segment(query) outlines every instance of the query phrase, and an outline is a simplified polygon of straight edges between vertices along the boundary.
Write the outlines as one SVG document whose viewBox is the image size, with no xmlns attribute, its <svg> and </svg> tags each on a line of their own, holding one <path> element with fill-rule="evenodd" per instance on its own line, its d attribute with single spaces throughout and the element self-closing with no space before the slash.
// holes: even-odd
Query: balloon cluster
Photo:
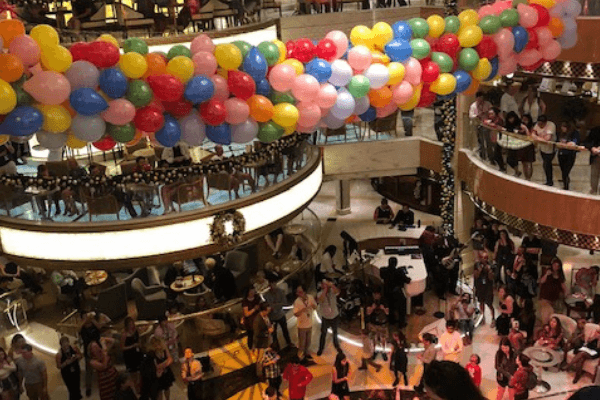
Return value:
<svg viewBox="0 0 600 400">
<path fill-rule="evenodd" d="M 49 25 L 37 25 L 28 36 L 19 20 L 0 21 L 0 47 L 7 50 L 0 55 L 0 134 L 18 136 L 36 135 L 40 145 L 50 149 L 66 146 L 80 148 L 91 142 L 99 150 L 108 150 L 118 142 L 133 144 L 146 136 L 159 145 L 171 147 L 181 139 L 194 147 L 207 139 L 220 144 L 243 143 L 258 139 L 263 142 L 271 142 L 295 131 L 308 133 L 324 126 L 334 129 L 355 120 L 369 121 L 387 116 L 396 111 L 429 106 L 437 99 L 475 91 L 480 82 L 513 72 L 518 66 L 535 70 L 542 62 L 554 60 L 563 48 L 573 46 L 577 40 L 575 18 L 582 10 L 577 0 L 515 0 L 496 2 L 477 11 L 470 9 L 446 18 L 437 15 L 389 24 L 380 21 L 371 28 L 361 25 L 353 28 L 349 38 L 342 31 L 331 31 L 319 42 L 303 39 L 283 43 L 277 40 L 252 46 L 244 41 L 215 45 L 205 33 L 196 37 L 189 46 L 175 45 L 167 53 L 151 52 L 143 39 L 129 38 L 120 49 L 118 40 L 107 34 L 90 43 L 75 43 L 68 49 L 61 46 L 57 32 Z"/>
</svg>

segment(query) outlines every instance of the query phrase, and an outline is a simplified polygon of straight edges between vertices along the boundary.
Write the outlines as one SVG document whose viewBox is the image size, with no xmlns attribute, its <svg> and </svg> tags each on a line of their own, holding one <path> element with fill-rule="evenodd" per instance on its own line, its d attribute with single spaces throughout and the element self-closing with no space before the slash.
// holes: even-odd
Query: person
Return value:
<svg viewBox="0 0 600 400">
<path fill-rule="evenodd" d="M 269 318 L 273 324 L 273 332 L 272 334 L 273 342 L 279 349 L 279 344 L 277 332 L 277 327 L 280 327 L 285 340 L 288 347 L 292 344 L 289 333 L 286 315 L 283 308 L 287 303 L 285 292 L 280 288 L 277 287 L 278 280 L 275 276 L 269 275 L 268 280 L 269 285 L 267 291 L 263 295 L 264 299 L 270 306 Z"/>
<path fill-rule="evenodd" d="M 498 386 L 496 400 L 500 400 L 502 399 L 512 377 L 517 368 L 515 354 L 508 338 L 502 338 L 495 356 L 496 379 Z"/>
<path fill-rule="evenodd" d="M 475 309 L 471 303 L 472 303 L 471 295 L 468 293 L 463 293 L 455 302 L 450 309 L 454 312 L 454 319 L 458 321 L 458 326 L 461 332 L 462 332 L 466 335 L 467 343 L 472 342 L 473 338 L 474 322 L 472 318 L 475 312 Z"/>
<path fill-rule="evenodd" d="M 493 221 L 488 225 L 488 229 L 486 231 L 484 245 L 485 243 L 485 250 L 489 253 L 493 254 L 496 244 L 499 239 L 499 224 L 497 221 Z"/>
<path fill-rule="evenodd" d="M 533 172 L 533 163 L 535 160 L 535 147 L 534 143 L 531 143 L 518 151 L 518 157 L 521 162 L 523 166 L 523 173 L 526 180 L 531 180 Z M 521 124 L 525 127 L 524 132 L 528 137 L 532 137 L 532 131 L 534 124 L 533 120 L 530 114 L 523 114 L 521 118 Z"/>
<path fill-rule="evenodd" d="M 444 360 L 458 362 L 460 358 L 463 348 L 463 342 L 462 338 L 460 334 L 456 329 L 456 325 L 457 325 L 455 320 L 446 320 L 446 330 L 440 337 L 439 341 Z"/>
<path fill-rule="evenodd" d="M 537 281 L 538 275 L 537 268 L 542 250 L 543 245 L 542 241 L 539 236 L 536 235 L 526 234 L 521 243 L 521 245 L 525 250 L 525 257 L 528 267 L 525 274 L 528 274 Z"/>
<path fill-rule="evenodd" d="M 12 145 L 8 142 L 0 145 L 0 176 L 5 175 L 17 175 L 17 168 L 14 159 L 13 155 L 15 151 Z"/>
<path fill-rule="evenodd" d="M 61 294 L 72 295 L 73 297 L 73 304 L 76 309 L 81 309 L 81 300 L 83 296 L 83 291 L 86 286 L 84 278 L 80 278 L 71 270 L 54 270 L 51 274 L 51 280 L 59 289 Z"/>
<path fill-rule="evenodd" d="M 564 339 L 562 330 L 562 326 L 558 317 L 555 316 L 550 319 L 549 324 L 545 324 L 536 343 L 536 346 L 543 347 L 548 347 L 554 350 L 562 349 L 564 343 Z"/>
<path fill-rule="evenodd" d="M 8 352 L 8 357 L 15 361 L 21 357 L 24 352 L 24 347 L 27 343 L 23 335 L 18 333 L 12 337 L 11 341 L 11 345 Z"/>
<path fill-rule="evenodd" d="M 516 354 L 520 354 L 524 350 L 526 346 L 526 340 L 525 335 L 521 332 L 520 327 L 520 322 L 517 320 L 512 320 L 511 323 L 511 329 L 507 337 L 508 337 L 512 347 Z"/>
<path fill-rule="evenodd" d="M 317 300 L 319 308 L 319 313 L 321 317 L 321 323 L 319 347 L 317 355 L 321 356 L 324 350 L 328 329 L 332 329 L 332 337 L 334 346 L 339 352 L 340 346 L 338 337 L 339 315 L 340 315 L 337 303 L 337 298 L 340 293 L 340 291 L 332 281 L 326 278 L 322 280 L 321 290 L 317 295 Z"/>
<path fill-rule="evenodd" d="M 43 219 L 47 219 L 52 216 L 51 209 L 51 203 L 53 202 L 55 206 L 55 211 L 54 216 L 57 216 L 61 214 L 60 199 L 60 190 L 55 186 L 50 190 L 49 190 L 47 195 L 41 196 L 36 197 L 36 203 L 39 211 Z M 50 173 L 46 164 L 39 164 L 37 167 L 37 179 L 47 181 L 53 181 L 54 177 Z M 68 215 L 71 216 L 72 214 Z"/>
<path fill-rule="evenodd" d="M 267 379 L 269 386 L 276 390 L 277 398 L 281 398 L 280 388 L 282 381 L 281 370 L 279 364 L 280 357 L 276 350 L 276 346 L 268 346 L 265 350 L 262 360 L 262 365 L 264 369 L 264 374 Z"/>
<path fill-rule="evenodd" d="M 276 259 L 280 258 L 281 254 L 280 250 L 283 243 L 284 234 L 283 229 L 279 227 L 268 234 L 264 236 L 265 241 L 267 245 L 272 252 L 272 256 Z"/>
<path fill-rule="evenodd" d="M 583 364 L 588 360 L 600 358 L 600 327 L 598 327 L 586 341 L 585 339 L 580 346 L 574 349 L 575 356 L 571 361 L 571 362 L 561 367 L 561 370 L 568 370 L 572 368 L 575 370 L 575 374 L 573 382 L 574 384 L 578 382 L 583 375 Z"/>
<path fill-rule="evenodd" d="M 373 218 L 377 224 L 387 224 L 391 222 L 394 217 L 394 213 L 391 207 L 390 207 L 386 198 L 382 198 L 379 206 L 377 206 L 374 212 Z"/>
<path fill-rule="evenodd" d="M 301 365 L 298 356 L 292 356 L 292 357 L 289 363 L 286 367 L 283 373 L 283 379 L 288 381 L 289 393 L 289 400 L 304 400 L 307 386 L 312 380 L 313 376 L 309 370 L 305 366 Z"/>
<path fill-rule="evenodd" d="M 163 315 L 158 318 L 158 324 L 154 332 L 154 336 L 158 338 L 163 340 L 166 347 L 169 351 L 173 360 L 179 360 L 179 336 L 174 323 L 169 321 L 167 316 Z"/>
<path fill-rule="evenodd" d="M 500 285 L 504 283 L 502 279 L 502 270 L 503 268 L 506 276 L 512 265 L 514 256 L 515 248 L 514 242 L 510 238 L 508 233 L 505 229 L 499 230 L 499 238 L 495 245 L 493 258 L 496 263 L 496 271 L 495 282 Z"/>
<path fill-rule="evenodd" d="M 542 323 L 547 323 L 549 320 L 551 315 L 555 313 L 556 308 L 562 295 L 566 294 L 565 276 L 562 267 L 562 262 L 559 258 L 554 258 L 551 263 L 551 267 L 546 269 L 538 281 L 539 287 L 540 310 Z"/>
<path fill-rule="evenodd" d="M 533 369 L 530 365 L 530 358 L 524 354 L 519 354 L 516 358 L 517 369 L 509 382 L 511 397 L 514 400 L 523 400 L 528 399 L 528 385 L 530 376 L 533 372 Z"/>
<path fill-rule="evenodd" d="M 408 385 L 407 370 L 408 363 L 407 350 L 407 343 L 406 338 L 401 331 L 395 331 L 392 336 L 392 352 L 390 358 L 390 370 L 394 372 L 395 379 L 392 386 L 396 387 L 399 383 L 399 373 L 401 373 L 403 377 L 403 382 L 406 387 Z"/>
<path fill-rule="evenodd" d="M 381 370 L 382 366 L 374 361 L 373 357 L 375 353 L 374 350 L 375 347 L 372 339 L 367 329 L 362 329 L 361 332 L 362 346 L 361 361 L 361 365 L 357 370 L 367 370 L 369 365 L 373 366 L 376 370 L 377 373 Z"/>
<path fill-rule="evenodd" d="M 566 357 L 569 351 L 572 350 L 578 349 L 585 344 L 585 326 L 587 322 L 584 318 L 579 318 L 575 329 L 571 335 L 571 337 L 564 341 L 563 349 L 563 360 L 561 364 L 561 369 L 565 370 L 564 369 L 567 365 Z"/>
<path fill-rule="evenodd" d="M 288 256 L 289 259 L 292 260 L 306 261 L 312 252 L 310 243 L 304 239 L 302 235 L 294 235 L 294 243 L 292 247 Z"/>
<path fill-rule="evenodd" d="M 242 302 L 243 317 L 242 322 L 244 328 L 247 332 L 247 342 L 249 350 L 254 348 L 254 332 L 253 330 L 255 317 L 259 314 L 259 308 L 261 301 L 260 297 L 256 293 L 254 287 L 250 286 L 246 290 L 246 292 Z"/>
<path fill-rule="evenodd" d="M 428 397 L 433 400 L 486 400 L 479 390 L 474 384 L 468 372 L 462 366 L 457 363 L 449 361 L 439 361 L 433 360 L 424 371 L 424 384 Z"/>
<path fill-rule="evenodd" d="M 506 278 L 507 286 L 510 292 L 519 295 L 524 292 L 521 281 L 523 274 L 527 268 L 526 266 L 525 249 L 523 246 L 519 246 L 517 250 L 512 263 L 512 267 L 506 273 Z"/>
<path fill-rule="evenodd" d="M 326 277 L 331 278 L 339 274 L 343 275 L 345 272 L 337 268 L 334 262 L 334 258 L 337 252 L 337 247 L 334 245 L 328 245 L 325 249 L 322 255 L 321 262 L 317 267 L 315 275 L 318 283 L 321 283 L 322 279 Z"/>
<path fill-rule="evenodd" d="M 259 310 L 253 322 L 253 333 L 254 337 L 252 350 L 257 350 L 258 359 L 260 359 L 260 352 L 270 346 L 270 339 L 274 330 L 272 323 L 269 318 L 270 308 L 268 303 L 263 302 L 259 306 Z"/>
<path fill-rule="evenodd" d="M 83 320 L 79 331 L 79 335 L 83 344 L 83 350 L 85 362 L 85 375 L 86 395 L 88 398 L 91 394 L 92 376 L 93 370 L 90 364 L 91 356 L 88 352 L 91 343 L 100 343 L 102 325 L 95 317 L 95 313 L 89 312 L 82 312 L 82 318 Z"/>
<path fill-rule="evenodd" d="M 427 370 L 428 366 L 436 359 L 437 351 L 434 343 L 436 339 L 434 335 L 427 332 L 420 336 L 420 339 L 423 345 L 424 349 L 423 353 L 417 354 L 417 360 L 423 364 L 423 371 Z M 414 388 L 417 393 L 422 394 L 424 387 L 424 373 L 423 373 L 418 384 Z"/>
<path fill-rule="evenodd" d="M 590 183 L 591 187 L 589 193 L 593 195 L 598 194 L 600 178 L 600 126 L 596 126 L 589 131 L 584 145 L 590 152 Z M 0 165 L 2 165 L 2 159 L 0 155 Z M 2 169 L 0 166 L 0 174 Z"/>
<path fill-rule="evenodd" d="M 508 335 L 510 328 L 510 322 L 512 317 L 515 310 L 515 305 L 514 298 L 505 285 L 501 285 L 498 291 L 499 300 L 500 314 L 496 321 L 496 328 L 499 335 L 504 336 Z"/>
<path fill-rule="evenodd" d="M 115 393 L 114 400 L 139 400 L 135 393 L 133 380 L 130 374 L 126 372 L 119 374 L 117 378 L 116 384 L 117 390 Z"/>
<path fill-rule="evenodd" d="M 188 145 L 184 141 L 179 141 L 172 147 L 165 147 L 161 155 L 161 159 L 167 162 L 170 168 L 182 167 L 191 165 L 192 160 Z"/>
<path fill-rule="evenodd" d="M 98 10 L 93 0 L 74 0 L 72 4 L 73 13 L 73 17 L 69 21 L 68 26 L 78 32 L 81 28 L 82 24 L 90 21 L 92 17 Z"/>
<path fill-rule="evenodd" d="M 478 153 L 481 159 L 485 160 L 489 158 L 490 162 L 493 158 L 488 156 L 493 149 L 490 140 L 490 136 L 486 130 L 481 124 L 486 119 L 488 112 L 492 107 L 491 103 L 485 100 L 485 94 L 481 91 L 477 91 L 475 101 L 470 105 L 469 112 L 469 118 L 476 127 L 478 146 Z"/>
<path fill-rule="evenodd" d="M 455 295 L 459 295 L 456 289 L 458 279 L 461 259 L 458 250 L 460 249 L 460 245 L 454 236 L 448 235 L 444 235 L 437 244 L 436 253 L 438 261 L 438 268 L 434 276 L 434 280 L 436 284 L 436 293 L 439 299 L 444 300 L 447 298 L 445 296 L 447 292 Z"/>
<path fill-rule="evenodd" d="M 534 125 L 532 133 L 533 138 L 542 142 L 556 142 L 556 126 L 552 121 L 548 121 L 547 115 L 540 115 L 536 124 Z M 546 178 L 546 186 L 553 186 L 553 173 L 552 164 L 555 154 L 554 144 L 546 144 L 540 143 L 539 146 L 540 150 L 540 154 L 543 160 L 543 166 Z"/>
<path fill-rule="evenodd" d="M 339 349 L 338 350 L 332 371 L 332 384 L 331 393 L 337 396 L 338 400 L 349 400 L 349 386 L 348 381 L 350 373 L 350 364 L 345 354 Z"/>
<path fill-rule="evenodd" d="M 110 186 L 106 184 L 102 186 L 95 186 L 91 188 L 91 194 L 96 196 L 109 195 L 113 195 L 119 203 L 123 204 L 129 213 L 132 218 L 136 218 L 138 216 L 137 212 L 133 206 L 132 202 L 131 195 L 123 190 L 120 186 Z M 94 177 L 101 177 L 105 176 L 105 172 L 99 164 L 95 164 L 90 167 L 90 175 Z"/>
<path fill-rule="evenodd" d="M 211 288 L 218 303 L 219 302 L 229 300 L 233 298 L 237 295 L 237 291 L 235 279 L 231 271 L 223 267 L 222 263 L 217 263 L 214 258 L 207 258 L 204 263 L 207 270 L 204 283 L 210 288 Z"/>
<path fill-rule="evenodd" d="M 312 359 L 310 352 L 310 348 L 312 332 L 312 319 L 313 311 L 317 308 L 317 304 L 315 300 L 311 295 L 307 294 L 302 285 L 299 285 L 296 289 L 296 295 L 297 297 L 293 304 L 293 313 L 297 319 L 298 341 L 298 355 L 303 361 L 307 359 Z"/>
<path fill-rule="evenodd" d="M 482 323 L 485 324 L 485 308 L 488 307 L 490 311 L 492 319 L 492 329 L 495 325 L 495 310 L 493 305 L 494 297 L 494 273 L 488 262 L 488 254 L 486 251 L 480 259 L 480 261 L 475 264 L 474 273 L 474 279 L 475 295 L 480 306 L 482 315 L 483 315 Z"/>
<path fill-rule="evenodd" d="M 576 150 L 568 150 L 563 148 L 559 148 L 558 153 L 558 159 L 563 181 L 563 190 L 569 190 L 570 177 L 569 176 L 572 169 L 575 163 L 577 152 Z M 558 143 L 566 144 L 574 147 L 578 146 L 580 139 L 580 134 L 578 130 L 572 127 L 571 123 L 567 121 L 563 121 L 560 126 L 557 139 Z"/>
<path fill-rule="evenodd" d="M 390 229 L 398 225 L 400 229 L 404 228 L 408 226 L 413 226 L 415 222 L 414 221 L 414 212 L 410 210 L 409 205 L 403 204 L 401 208 L 393 219 L 391 223 Z"/>
<path fill-rule="evenodd" d="M 521 84 L 517 82 L 513 82 L 507 89 L 503 94 L 500 101 L 500 110 L 502 113 L 502 118 L 505 120 L 509 112 L 519 113 L 519 107 L 517 101 L 515 100 L 515 96 L 519 91 L 521 87 Z"/>
<path fill-rule="evenodd" d="M 480 387 L 482 378 L 482 371 L 480 365 L 481 360 L 480 356 L 476 354 L 472 354 L 469 359 L 469 363 L 467 364 L 465 368 L 468 372 L 475 386 L 478 388 Z"/>
<path fill-rule="evenodd" d="M 545 114 L 546 110 L 546 105 L 544 101 L 540 98 L 539 92 L 534 85 L 528 85 L 527 90 L 527 95 L 522 101 L 519 108 L 519 114 L 524 115 L 526 114 L 531 116 L 533 122 L 537 121 L 539 116 Z"/>
<path fill-rule="evenodd" d="M 479 262 L 482 257 L 487 254 L 485 247 L 485 241 L 486 227 L 483 218 L 476 218 L 474 224 L 470 231 L 471 235 L 472 244 L 474 260 L 476 263 Z"/>
<path fill-rule="evenodd" d="M 152 166 L 148 163 L 147 158 L 143 156 L 137 156 L 135 160 L 135 165 L 133 169 L 133 172 L 137 173 L 141 173 L 148 172 L 152 170 Z"/>
<path fill-rule="evenodd" d="M 25 389 L 29 400 L 42 400 L 48 397 L 48 384 L 47 372 L 45 363 L 34 355 L 31 345 L 25 344 L 23 347 L 22 357 L 15 360 L 17 371 L 19 378 L 19 382 L 24 383 Z"/>
<path fill-rule="evenodd" d="M 59 351 L 55 357 L 57 368 L 61 371 L 61 375 L 69 393 L 69 400 L 78 400 L 82 399 L 80 386 L 81 376 L 81 372 L 79 362 L 83 357 L 78 347 L 70 344 L 69 338 L 65 336 L 62 336 L 59 341 L 60 345 Z"/>
<path fill-rule="evenodd" d="M 124 329 L 122 334 L 120 343 L 124 361 L 127 372 L 130 373 L 132 378 L 137 386 L 139 386 L 140 378 L 140 368 L 142 352 L 140 338 L 138 330 L 132 317 L 129 316 L 124 319 Z"/>
<path fill-rule="evenodd" d="M 507 115 L 505 120 L 504 129 L 508 132 L 510 132 L 526 136 L 529 136 L 530 134 L 529 130 L 526 125 L 522 123 L 516 112 L 510 111 Z M 514 175 L 517 177 L 521 176 L 521 173 L 519 169 L 520 154 L 521 150 L 511 149 L 509 148 L 507 151 L 507 164 L 515 171 Z"/>
<path fill-rule="evenodd" d="M 18 392 L 18 380 L 16 377 L 17 368 L 14 361 L 8 356 L 4 348 L 0 347 L 0 387 L 2 390 L 0 393 L 0 399 L 5 400 L 13 400 Z"/>
<path fill-rule="evenodd" d="M 267 386 L 262 396 L 263 400 L 278 400 L 280 397 L 276 390 L 272 387 L 271 386 Z"/>
<path fill-rule="evenodd" d="M 170 396 L 170 389 L 176 379 L 170 367 L 173 363 L 174 360 L 170 352 L 168 351 L 166 342 L 161 338 L 155 335 L 150 338 L 150 350 L 149 354 L 150 358 L 154 360 L 156 371 L 157 387 L 156 385 L 157 393 L 157 398 L 162 398 L 164 393 L 164 399 L 169 400 Z"/>
<path fill-rule="evenodd" d="M 435 227 L 428 225 L 423 232 L 419 238 L 418 242 L 420 248 L 423 255 L 423 260 L 425 264 L 428 276 L 432 276 L 432 275 L 437 267 L 437 261 L 434 247 L 437 242 L 439 237 L 436 232 Z"/>
<path fill-rule="evenodd" d="M 181 372 L 183 381 L 187 384 L 187 395 L 188 400 L 198 400 L 202 399 L 202 388 L 201 388 L 203 373 L 201 363 L 195 359 L 192 349 L 186 348 L 184 352 L 184 357 L 185 359 L 181 366 Z"/>
<path fill-rule="evenodd" d="M 368 323 L 367 323 L 374 349 L 375 349 L 372 358 L 374 361 L 378 353 L 376 349 L 378 345 L 383 348 L 381 353 L 383 360 L 387 362 L 386 344 L 388 333 L 388 321 L 389 309 L 382 300 L 381 295 L 381 291 L 379 288 L 375 288 L 373 295 L 373 300 L 366 310 L 367 319 Z"/>
<path fill-rule="evenodd" d="M 118 373 L 113 365 L 112 360 L 108 353 L 108 348 L 112 346 L 113 342 L 112 339 L 106 338 L 102 338 L 101 344 L 94 342 L 90 343 L 88 351 L 90 355 L 90 366 L 96 371 L 99 391 L 100 400 L 112 400 L 116 391 L 116 381 Z"/>
<path fill-rule="evenodd" d="M 498 143 L 498 130 L 502 128 L 504 124 L 498 108 L 492 107 L 488 112 L 487 118 L 484 122 L 485 128 L 492 144 L 493 151 L 491 151 L 489 155 L 491 163 L 496 165 L 499 167 L 500 171 L 505 172 L 506 170 L 504 159 L 502 153 L 502 149 Z"/>
<path fill-rule="evenodd" d="M 577 390 L 577 391 L 570 396 L 567 400 L 594 400 L 600 398 L 600 386 L 587 386 Z"/>
</svg>

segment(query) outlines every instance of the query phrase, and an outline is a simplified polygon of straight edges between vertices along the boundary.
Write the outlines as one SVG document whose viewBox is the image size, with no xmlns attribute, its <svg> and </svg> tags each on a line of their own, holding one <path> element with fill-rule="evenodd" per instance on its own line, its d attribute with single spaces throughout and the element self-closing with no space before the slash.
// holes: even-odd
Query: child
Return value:
<svg viewBox="0 0 600 400">
<path fill-rule="evenodd" d="M 436 359 L 437 351 L 434 345 L 435 340 L 436 340 L 435 336 L 429 333 L 424 333 L 421 338 L 423 344 L 425 349 L 423 353 L 417 355 L 418 360 L 423 363 L 423 372 L 431 362 Z M 413 389 L 420 394 L 424 392 L 424 383 L 423 376 L 421 376 L 420 383 Z"/>
<path fill-rule="evenodd" d="M 373 343 L 369 335 L 368 330 L 364 329 L 361 335 L 363 345 L 362 348 L 362 353 L 361 358 L 362 362 L 358 370 L 367 370 L 367 364 L 368 364 L 376 368 L 376 372 L 379 372 L 382 367 L 377 363 L 372 360 L 373 352 Z"/>
<path fill-rule="evenodd" d="M 407 373 L 407 366 L 408 362 L 406 344 L 406 339 L 402 332 L 393 332 L 393 338 L 392 342 L 393 350 L 390 359 L 390 368 L 394 373 L 395 379 L 392 386 L 396 387 L 399 383 L 398 373 L 402 373 L 404 381 L 404 385 L 408 385 Z"/>
<path fill-rule="evenodd" d="M 482 371 L 480 365 L 479 367 L 480 361 L 480 357 L 476 354 L 472 354 L 469 360 L 469 362 L 465 367 L 468 372 L 476 387 L 480 387 L 481 382 L 482 378 Z"/>
</svg>

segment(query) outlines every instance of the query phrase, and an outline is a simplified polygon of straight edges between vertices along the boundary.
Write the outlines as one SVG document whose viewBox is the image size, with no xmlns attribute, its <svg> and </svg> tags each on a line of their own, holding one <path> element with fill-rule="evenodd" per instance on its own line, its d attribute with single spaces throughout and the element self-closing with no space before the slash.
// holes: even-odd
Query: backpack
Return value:
<svg viewBox="0 0 600 400">
<path fill-rule="evenodd" d="M 538 378 L 536 374 L 531 370 L 528 374 L 528 377 L 526 385 L 527 390 L 532 390 L 536 387 L 538 382 Z"/>
</svg>

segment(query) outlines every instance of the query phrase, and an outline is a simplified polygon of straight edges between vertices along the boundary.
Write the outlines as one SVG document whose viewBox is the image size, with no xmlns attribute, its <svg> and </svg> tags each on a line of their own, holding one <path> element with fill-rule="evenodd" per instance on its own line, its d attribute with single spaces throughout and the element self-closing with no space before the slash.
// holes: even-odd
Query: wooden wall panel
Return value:
<svg viewBox="0 0 600 400">
<path fill-rule="evenodd" d="M 597 32 L 600 32 L 600 17 L 577 17 L 578 31 L 578 42 L 573 48 L 564 50 L 561 53 L 558 58 L 559 60 L 576 62 L 591 63 L 598 63 L 600 60 L 600 37 Z"/>
<path fill-rule="evenodd" d="M 437 173 L 441 173 L 442 143 L 425 140 L 421 140 L 420 147 L 420 167 L 433 171 Z"/>
</svg>

